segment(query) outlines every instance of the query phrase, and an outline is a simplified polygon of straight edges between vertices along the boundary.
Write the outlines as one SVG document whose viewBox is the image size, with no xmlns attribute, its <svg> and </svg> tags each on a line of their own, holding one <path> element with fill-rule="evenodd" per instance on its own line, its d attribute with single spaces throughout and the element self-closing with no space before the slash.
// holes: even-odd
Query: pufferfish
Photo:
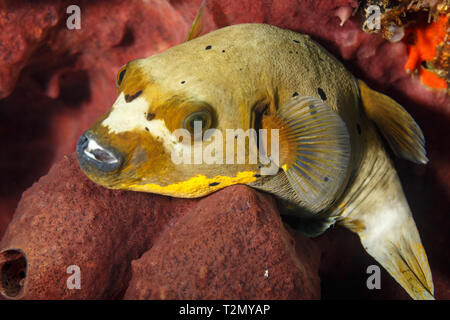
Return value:
<svg viewBox="0 0 450 320">
<path fill-rule="evenodd" d="M 271 194 L 278 199 L 281 213 L 301 217 L 300 231 L 309 236 L 318 236 L 335 222 L 358 234 L 365 250 L 383 266 L 414 299 L 433 299 L 434 289 L 426 254 L 387 147 L 396 155 L 420 164 L 427 163 L 423 134 L 413 118 L 394 100 L 369 88 L 363 81 L 357 79 L 334 57 L 308 36 L 264 24 L 243 24 L 226 27 L 198 37 L 202 21 L 197 17 L 186 42 L 145 59 L 132 60 L 119 70 L 117 80 L 118 97 L 111 109 L 80 137 L 77 146 L 78 161 L 82 169 L 91 180 L 107 188 L 132 190 L 185 198 L 202 197 L 233 184 L 244 184 Z M 171 155 L 197 143 L 195 138 L 181 139 L 172 133 L 179 128 L 193 134 L 196 123 L 200 123 L 202 132 L 214 129 L 224 133 L 229 128 L 245 133 L 250 129 L 277 131 L 279 160 L 271 159 L 272 142 L 269 133 L 257 147 L 266 150 L 269 162 L 259 159 L 254 163 L 230 163 L 218 157 L 213 163 L 197 162 L 175 164 Z M 207 152 L 218 136 L 206 138 L 206 133 L 199 150 Z M 261 174 L 261 169 L 276 164 L 274 174 Z M 250 147 L 245 143 L 245 160 L 249 159 Z"/>
</svg>

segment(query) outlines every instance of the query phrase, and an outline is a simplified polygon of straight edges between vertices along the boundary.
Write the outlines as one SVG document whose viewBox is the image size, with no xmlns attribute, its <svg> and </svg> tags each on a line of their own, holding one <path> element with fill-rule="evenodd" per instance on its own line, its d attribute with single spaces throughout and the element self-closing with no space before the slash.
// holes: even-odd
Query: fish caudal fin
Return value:
<svg viewBox="0 0 450 320">
<path fill-rule="evenodd" d="M 275 115 L 263 117 L 262 128 L 275 128 L 279 130 L 279 140 L 280 166 L 285 172 L 292 187 L 308 209 L 316 212 L 326 207 L 332 202 L 347 176 L 347 169 L 350 156 L 350 144 L 349 135 L 345 124 L 338 114 L 320 100 L 306 96 L 294 98 L 278 109 Z"/>
<path fill-rule="evenodd" d="M 431 273 L 428 263 L 426 254 L 420 240 L 419 235 L 413 220 L 410 216 L 408 220 L 402 227 L 391 230 L 387 229 L 377 238 L 362 238 L 362 242 L 368 253 L 384 267 L 408 293 L 414 299 L 433 299 L 434 290 Z"/>
<path fill-rule="evenodd" d="M 384 199 L 374 198 L 372 203 L 367 203 L 366 208 L 367 212 L 359 218 L 359 224 L 361 227 L 357 232 L 366 251 L 382 265 L 396 280 L 407 292 L 414 299 L 433 299 L 434 290 L 431 273 L 426 254 L 421 242 L 419 234 L 397 177 L 395 177 L 391 185 L 387 186 L 389 194 Z"/>
<path fill-rule="evenodd" d="M 203 31 L 205 15 L 206 5 L 206 1 L 204 0 L 201 5 L 195 17 L 190 30 L 186 38 L 186 42 L 193 39 L 197 38 L 201 33 Z"/>
<path fill-rule="evenodd" d="M 374 121 L 396 155 L 416 163 L 423 164 L 428 162 L 425 149 L 425 140 L 422 132 L 420 128 L 411 116 L 405 109 L 392 99 L 387 96 L 380 93 L 369 88 L 363 81 L 359 80 L 359 84 L 362 103 L 366 113 L 369 118 Z"/>
</svg>

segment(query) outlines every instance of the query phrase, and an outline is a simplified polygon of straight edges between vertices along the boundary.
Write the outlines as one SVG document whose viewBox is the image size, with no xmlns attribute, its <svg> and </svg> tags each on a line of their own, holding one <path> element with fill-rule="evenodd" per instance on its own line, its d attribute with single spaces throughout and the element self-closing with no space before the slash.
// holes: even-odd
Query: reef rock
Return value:
<svg viewBox="0 0 450 320">
<path fill-rule="evenodd" d="M 121 298 L 131 277 L 131 260 L 136 259 L 153 245 L 160 232 L 164 229 L 176 218 L 184 214 L 196 200 L 183 200 L 141 193 L 109 190 L 94 184 L 80 171 L 74 153 L 55 165 L 47 175 L 43 177 L 28 190 L 23 195 L 13 219 L 0 243 L 0 292 L 8 298 L 39 299 L 102 299 Z M 81 287 L 77 289 L 77 281 L 72 276 L 78 267 Z"/>
<path fill-rule="evenodd" d="M 132 262 L 133 276 L 125 296 L 126 299 L 320 299 L 320 280 L 317 273 L 320 254 L 313 241 L 298 234 L 294 237 L 285 228 L 271 196 L 265 195 L 244 186 L 232 186 L 201 200 L 192 211 L 181 218 L 161 235 L 157 243 L 138 260 Z"/>
</svg>

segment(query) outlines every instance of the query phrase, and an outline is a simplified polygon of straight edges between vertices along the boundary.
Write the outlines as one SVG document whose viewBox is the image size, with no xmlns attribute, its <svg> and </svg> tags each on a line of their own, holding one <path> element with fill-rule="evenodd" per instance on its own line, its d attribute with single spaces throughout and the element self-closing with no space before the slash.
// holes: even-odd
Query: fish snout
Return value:
<svg viewBox="0 0 450 320">
<path fill-rule="evenodd" d="M 123 163 L 123 157 L 120 152 L 111 147 L 105 147 L 89 130 L 82 134 L 78 141 L 76 148 L 76 151 L 79 163 L 81 167 L 84 171 L 91 171 L 93 170 L 105 173 L 117 170 Z"/>
</svg>

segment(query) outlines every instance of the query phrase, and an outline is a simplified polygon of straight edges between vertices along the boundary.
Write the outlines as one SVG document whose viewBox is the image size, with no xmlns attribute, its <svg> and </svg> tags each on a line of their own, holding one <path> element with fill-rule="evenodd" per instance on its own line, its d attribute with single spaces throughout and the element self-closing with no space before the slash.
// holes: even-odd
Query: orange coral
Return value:
<svg viewBox="0 0 450 320">
<path fill-rule="evenodd" d="M 409 73 L 419 69 L 419 73 L 422 83 L 430 87 L 440 89 L 447 89 L 447 81 L 436 74 L 439 70 L 433 70 L 434 68 L 427 69 L 427 62 L 432 62 L 440 58 L 439 54 L 446 54 L 437 48 L 443 46 L 443 43 L 448 36 L 447 29 L 448 15 L 441 15 L 437 22 L 433 22 L 425 26 L 417 25 L 407 29 L 405 34 L 406 36 L 409 52 L 409 57 L 404 67 L 405 70 Z"/>
</svg>

